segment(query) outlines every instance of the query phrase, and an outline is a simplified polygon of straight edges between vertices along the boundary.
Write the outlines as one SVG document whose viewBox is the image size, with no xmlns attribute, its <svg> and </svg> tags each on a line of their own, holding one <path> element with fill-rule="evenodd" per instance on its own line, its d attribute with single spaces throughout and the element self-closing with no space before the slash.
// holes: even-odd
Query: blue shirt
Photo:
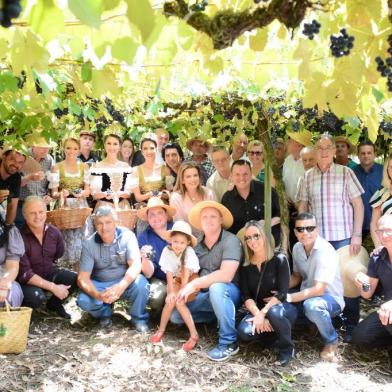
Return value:
<svg viewBox="0 0 392 392">
<path fill-rule="evenodd" d="M 154 266 L 154 270 L 153 277 L 162 280 L 166 281 L 166 275 L 161 269 L 159 263 L 160 258 L 163 250 L 166 245 L 168 245 L 167 241 L 165 240 L 155 233 L 155 231 L 148 225 L 146 229 L 137 236 L 138 241 L 140 249 L 145 245 L 149 245 L 152 246 L 154 251 L 153 254 L 152 262 Z M 167 230 L 171 229 L 173 225 L 173 222 L 167 222 Z"/>
<path fill-rule="evenodd" d="M 372 209 L 369 203 L 370 199 L 376 191 L 380 188 L 382 180 L 383 174 L 383 166 L 377 163 L 373 163 L 375 164 L 370 168 L 369 172 L 366 172 L 361 165 L 357 165 L 353 170 L 364 190 L 364 193 L 361 195 L 364 206 L 364 214 L 363 231 L 370 231 L 370 224 L 372 212 Z"/>
</svg>

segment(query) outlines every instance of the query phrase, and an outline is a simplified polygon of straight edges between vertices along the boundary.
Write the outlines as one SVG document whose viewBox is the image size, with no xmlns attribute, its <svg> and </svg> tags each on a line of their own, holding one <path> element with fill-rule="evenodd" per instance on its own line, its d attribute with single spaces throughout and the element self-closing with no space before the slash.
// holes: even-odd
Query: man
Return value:
<svg viewBox="0 0 392 392">
<path fill-rule="evenodd" d="M 349 139 L 344 136 L 339 136 L 335 138 L 336 152 L 335 164 L 336 163 L 345 166 L 349 167 L 350 169 L 354 169 L 357 165 L 357 163 L 352 160 L 349 156 L 349 155 L 353 153 L 354 149 L 354 147 L 350 141 L 349 140 Z"/>
<path fill-rule="evenodd" d="M 164 145 L 169 142 L 170 136 L 168 131 L 164 128 L 157 128 L 155 131 L 156 138 L 157 142 L 157 147 L 156 162 L 160 164 L 164 164 L 164 160 L 162 154 L 162 150 Z"/>
<path fill-rule="evenodd" d="M 214 361 L 225 361 L 240 350 L 237 341 L 237 332 L 235 326 L 235 310 L 240 302 L 240 292 L 238 286 L 238 278 L 236 274 L 242 257 L 242 246 L 237 237 L 224 229 L 232 225 L 232 217 L 229 211 L 222 205 L 214 201 L 202 201 L 193 206 L 189 214 L 189 222 L 195 228 L 203 231 L 203 236 L 199 241 L 195 249 L 200 265 L 200 277 L 188 283 L 178 294 L 179 299 L 187 300 L 188 296 L 200 290 L 195 300 L 187 304 L 195 323 L 210 322 L 217 319 L 219 328 L 219 342 L 217 346 L 207 353 L 207 357 Z M 184 322 L 178 312 L 174 311 L 171 317 L 172 322 L 179 324 Z"/>
<path fill-rule="evenodd" d="M 248 138 L 245 133 L 240 133 L 236 134 L 233 140 L 231 159 L 231 163 L 235 161 L 241 159 L 243 159 L 247 160 L 247 158 L 246 154 L 248 143 Z"/>
<path fill-rule="evenodd" d="M 377 311 L 370 314 L 354 328 L 352 342 L 360 346 L 364 346 L 372 348 L 386 346 L 392 347 L 392 250 L 392 215 L 384 215 L 379 220 L 377 224 L 377 233 L 384 248 L 377 254 L 373 254 L 370 258 L 367 275 L 360 272 L 356 278 L 356 284 L 360 291 L 362 297 L 366 299 L 371 298 L 380 282 L 384 290 L 384 299 L 385 301 Z M 367 289 L 366 284 L 371 286 Z"/>
<path fill-rule="evenodd" d="M 20 172 L 27 157 L 20 152 L 19 152 L 10 148 L 9 149 L 5 148 L 0 164 L 0 190 L 6 190 L 9 192 L 2 192 L 0 199 L 0 204 L 7 200 L 7 207 L 5 217 L 5 223 L 9 225 L 13 224 L 15 220 L 17 211 L 18 202 L 20 194 L 21 182 L 21 176 Z"/>
<path fill-rule="evenodd" d="M 264 184 L 256 180 L 252 180 L 252 174 L 250 164 L 247 160 L 238 160 L 233 163 L 231 170 L 231 174 L 234 187 L 231 191 L 227 191 L 222 198 L 222 204 L 230 211 L 234 218 L 232 226 L 228 230 L 235 234 L 244 227 L 245 223 L 252 220 L 264 221 Z M 276 191 L 272 188 L 271 200 L 272 232 L 276 245 L 280 243 L 280 216 L 279 203 Z"/>
<path fill-rule="evenodd" d="M 162 149 L 162 157 L 166 165 L 169 169 L 172 176 L 173 176 L 174 180 L 173 187 L 176 180 L 179 169 L 184 158 L 183 152 L 181 148 L 178 143 L 169 142 L 164 145 Z M 171 188 L 167 190 L 172 190 Z"/>
<path fill-rule="evenodd" d="M 122 298 L 133 302 L 129 312 L 131 319 L 131 325 L 139 332 L 147 332 L 148 328 L 146 306 L 149 294 L 148 283 L 146 279 L 141 273 L 141 264 L 139 248 L 134 233 L 127 229 L 117 226 L 117 214 L 111 206 L 105 205 L 97 209 L 94 216 L 94 223 L 96 232 L 84 241 L 83 245 L 79 272 L 77 281 L 81 291 L 77 300 L 78 306 L 99 320 L 100 326 L 108 329 L 112 324 L 111 320 L 113 304 L 118 300 Z"/>
<path fill-rule="evenodd" d="M 316 159 L 315 152 L 313 147 L 305 147 L 301 150 L 300 155 L 305 172 L 306 171 L 312 168 L 316 165 Z"/>
<path fill-rule="evenodd" d="M 215 172 L 211 175 L 207 182 L 207 187 L 214 191 L 218 201 L 220 202 L 222 198 L 224 193 L 232 186 L 231 174 L 230 161 L 230 157 L 228 152 L 224 146 L 214 146 L 211 155 L 211 159 L 213 164 L 215 168 Z"/>
<path fill-rule="evenodd" d="M 280 138 L 277 138 L 275 142 L 273 143 L 274 153 L 275 158 L 278 165 L 281 170 L 283 170 L 283 167 L 284 161 L 286 157 L 286 145 L 284 139 Z"/>
<path fill-rule="evenodd" d="M 18 202 L 17 214 L 15 223 L 17 227 L 21 228 L 24 223 L 22 209 L 24 201 L 28 196 L 41 196 L 47 205 L 50 203 L 51 199 L 49 192 L 49 182 L 46 176 L 46 172 L 50 172 L 55 163 L 53 157 L 49 155 L 49 151 L 52 146 L 51 144 L 47 142 L 45 138 L 37 135 L 31 135 L 30 140 L 30 145 L 31 147 L 29 151 L 32 157 L 27 160 L 33 160 L 38 163 L 37 167 L 40 169 L 31 173 L 25 174 L 22 168 L 21 190 Z"/>
<path fill-rule="evenodd" d="M 70 315 L 65 310 L 63 306 L 63 301 L 77 288 L 76 283 L 76 273 L 63 269 L 57 268 L 54 263 L 64 254 L 64 241 L 61 232 L 55 227 L 51 225 L 45 224 L 47 211 L 46 204 L 43 199 L 37 196 L 30 196 L 25 199 L 23 207 L 23 212 L 25 223 L 21 230 L 25 248 L 25 254 L 21 257 L 18 279 L 21 285 L 24 297 L 23 305 L 33 308 L 38 308 L 42 306 L 46 299 L 46 293 L 48 292 L 52 294 L 46 305 L 47 309 L 55 311 L 61 317 L 69 319 Z"/>
<path fill-rule="evenodd" d="M 208 157 L 207 153 L 212 147 L 210 143 L 204 139 L 200 137 L 194 137 L 187 141 L 186 145 L 188 150 L 193 154 L 184 161 L 191 161 L 196 163 L 200 167 L 201 171 L 201 179 L 202 185 L 206 185 L 207 179 L 214 173 L 215 169 L 211 161 Z"/>
<path fill-rule="evenodd" d="M 94 163 L 99 161 L 99 156 L 93 152 L 94 147 L 96 139 L 96 134 L 89 130 L 82 130 L 80 133 L 80 151 L 79 160 L 90 165 Z"/>
<path fill-rule="evenodd" d="M 150 299 L 149 304 L 152 311 L 160 314 L 165 302 L 166 294 L 166 275 L 161 269 L 159 263 L 160 258 L 163 248 L 168 244 L 165 238 L 166 232 L 172 228 L 173 224 L 172 219 L 175 214 L 175 210 L 172 206 L 167 205 L 158 197 L 151 197 L 148 202 L 146 207 L 138 210 L 137 214 L 139 219 L 149 222 L 145 230 L 138 234 L 137 238 L 141 253 L 141 271 L 150 282 Z"/>
<path fill-rule="evenodd" d="M 370 224 L 372 213 L 372 209 L 369 203 L 369 201 L 374 194 L 381 186 L 383 174 L 383 165 L 379 164 L 375 162 L 375 147 L 373 143 L 369 141 L 363 141 L 358 146 L 357 152 L 360 163 L 353 170 L 365 192 L 361 195 L 364 207 L 364 219 L 362 229 L 362 233 L 363 237 L 367 236 L 370 232 Z"/>
<path fill-rule="evenodd" d="M 316 325 L 324 342 L 324 346 L 320 354 L 323 360 L 334 362 L 336 358 L 336 352 L 338 344 L 338 335 L 332 324 L 332 318 L 339 315 L 344 307 L 343 290 L 339 267 L 339 259 L 337 253 L 330 243 L 320 236 L 315 216 L 309 213 L 300 213 L 295 219 L 295 234 L 299 242 L 294 245 L 293 252 L 293 273 L 290 279 L 290 289 L 301 283 L 299 292 L 288 294 L 287 302 L 298 303 L 299 314 L 303 312 L 307 319 Z"/>
<path fill-rule="evenodd" d="M 363 188 L 350 168 L 334 163 L 335 147 L 333 139 L 327 134 L 323 134 L 315 145 L 317 165 L 305 173 L 303 185 L 299 194 L 299 213 L 308 211 L 314 214 L 319 223 L 320 235 L 329 242 L 336 249 L 350 244 L 350 254 L 358 254 L 360 250 L 362 241 L 362 229 L 364 210 L 362 199 Z M 347 342 L 351 341 L 351 332 L 359 320 L 359 298 L 346 298 L 346 306 L 344 314 L 346 318 L 346 331 L 345 338 Z"/>
</svg>

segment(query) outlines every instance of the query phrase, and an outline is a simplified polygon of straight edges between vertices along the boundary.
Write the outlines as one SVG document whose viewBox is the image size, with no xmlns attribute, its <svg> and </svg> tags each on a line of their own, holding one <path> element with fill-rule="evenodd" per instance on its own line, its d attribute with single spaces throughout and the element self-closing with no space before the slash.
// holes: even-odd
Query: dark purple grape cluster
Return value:
<svg viewBox="0 0 392 392">
<path fill-rule="evenodd" d="M 388 121 L 382 120 L 379 127 L 381 132 L 384 134 L 389 135 L 387 136 L 392 137 L 392 122 Z"/>
<path fill-rule="evenodd" d="M 390 56 L 385 59 L 385 61 L 379 56 L 376 57 L 375 60 L 377 64 L 377 70 L 381 75 L 383 77 L 387 78 L 387 84 L 389 93 L 390 92 L 392 92 L 392 34 L 388 36 L 388 42 L 389 44 L 388 53 Z"/>
<path fill-rule="evenodd" d="M 0 7 L 0 23 L 3 27 L 8 28 L 12 25 L 12 24 L 11 20 L 18 17 L 22 11 L 22 7 L 20 3 L 20 0 L 3 0 L 2 4 L 3 4 L 1 9 Z"/>
<path fill-rule="evenodd" d="M 321 25 L 318 21 L 314 20 L 313 19 L 311 23 L 305 23 L 304 25 L 303 34 L 309 38 L 311 40 L 313 40 L 315 35 L 319 33 L 321 26 Z"/>
<path fill-rule="evenodd" d="M 200 12 L 205 11 L 205 9 L 208 4 L 208 0 L 201 0 L 203 1 L 198 1 L 190 7 L 190 10 L 196 12 Z"/>
<path fill-rule="evenodd" d="M 355 38 L 354 36 L 350 36 L 344 28 L 340 30 L 340 34 L 336 35 L 331 35 L 330 39 L 331 45 L 330 43 L 330 48 L 333 56 L 338 58 L 340 57 L 349 55 L 350 51 L 354 46 L 354 42 Z"/>
</svg>

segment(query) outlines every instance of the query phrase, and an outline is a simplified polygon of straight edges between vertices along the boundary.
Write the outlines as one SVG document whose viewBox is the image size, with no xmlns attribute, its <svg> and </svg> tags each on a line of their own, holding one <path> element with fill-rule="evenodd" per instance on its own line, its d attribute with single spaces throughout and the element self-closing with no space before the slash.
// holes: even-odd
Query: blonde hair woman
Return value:
<svg viewBox="0 0 392 392">
<path fill-rule="evenodd" d="M 241 339 L 245 341 L 257 340 L 266 343 L 273 343 L 277 337 L 279 352 L 276 365 L 285 366 L 294 356 L 294 347 L 291 336 L 291 329 L 297 315 L 295 306 L 285 301 L 289 287 L 290 272 L 287 257 L 281 253 L 275 253 L 262 225 L 257 221 L 251 220 L 244 226 L 244 246 L 247 256 L 244 263 L 240 268 L 240 288 L 245 306 L 249 313 L 242 319 L 238 327 L 238 333 Z"/>
<path fill-rule="evenodd" d="M 265 176 L 264 151 L 264 148 L 262 142 L 257 140 L 253 140 L 248 144 L 247 149 L 247 155 L 251 163 L 252 167 L 252 175 L 258 180 L 264 184 Z M 271 170 L 271 186 L 275 186 L 275 180 L 273 176 Z"/>
<path fill-rule="evenodd" d="M 369 203 L 373 209 L 370 227 L 371 236 L 375 247 L 381 246 L 381 242 L 376 232 L 377 227 L 377 223 L 381 216 L 389 214 L 392 214 L 392 153 L 387 158 L 384 164 L 383 173 L 382 186 L 372 197 L 369 202 Z"/>
</svg>

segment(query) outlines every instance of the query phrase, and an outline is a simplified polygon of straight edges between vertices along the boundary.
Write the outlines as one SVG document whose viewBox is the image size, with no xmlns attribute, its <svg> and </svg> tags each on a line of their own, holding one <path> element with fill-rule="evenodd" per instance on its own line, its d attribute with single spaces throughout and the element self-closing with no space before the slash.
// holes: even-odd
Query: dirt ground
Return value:
<svg viewBox="0 0 392 392">
<path fill-rule="evenodd" d="M 90 392 L 145 391 L 226 391 L 237 392 L 260 391 L 295 392 L 310 391 L 381 392 L 392 391 L 392 375 L 391 360 L 385 350 L 362 353 L 343 343 L 339 344 L 340 360 L 338 364 L 323 363 L 319 359 L 320 342 L 318 337 L 310 335 L 307 331 L 296 329 L 294 333 L 297 357 L 288 367 L 280 368 L 273 365 L 276 353 L 262 348 L 256 343 L 240 346 L 240 353 L 224 363 L 213 363 L 206 358 L 206 352 L 216 344 L 216 327 L 199 325 L 200 343 L 196 350 L 187 354 L 181 350 L 181 345 L 187 338 L 187 331 L 183 328 L 170 326 L 163 344 L 155 346 L 148 342 L 148 335 L 139 334 L 129 328 L 129 323 L 122 308 L 116 307 L 113 329 L 104 333 L 88 315 L 82 315 L 72 301 L 66 307 L 73 314 L 71 323 L 43 311 L 33 313 L 27 351 L 18 355 L 0 355 L 0 391 L 49 391 Z"/>
</svg>

